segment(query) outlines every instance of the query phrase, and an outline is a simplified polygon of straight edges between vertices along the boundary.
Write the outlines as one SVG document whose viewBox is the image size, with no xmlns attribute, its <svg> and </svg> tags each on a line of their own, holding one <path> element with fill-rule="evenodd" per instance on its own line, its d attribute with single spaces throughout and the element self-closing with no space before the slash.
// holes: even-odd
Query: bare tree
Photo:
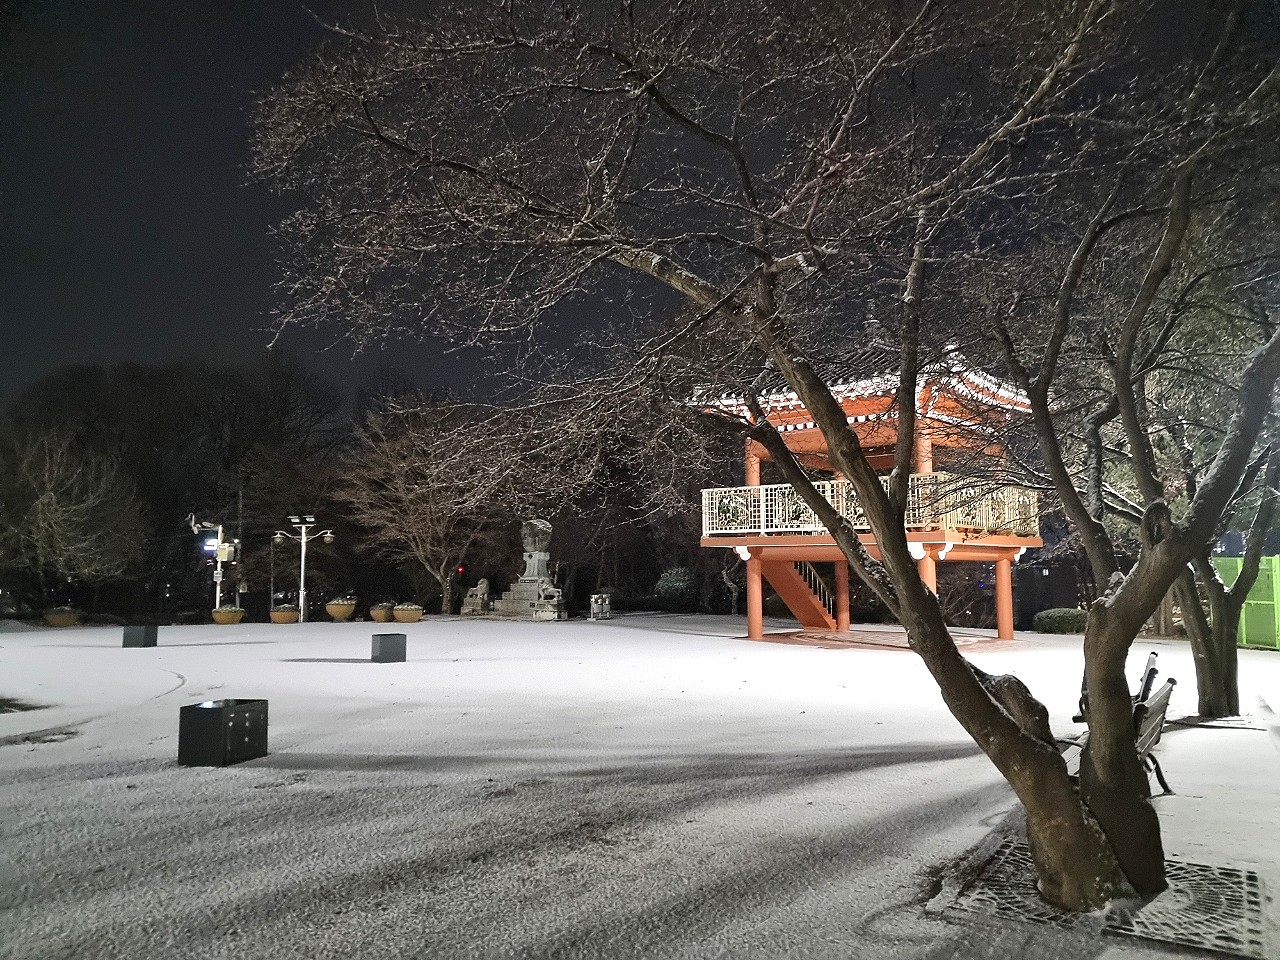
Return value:
<svg viewBox="0 0 1280 960">
<path fill-rule="evenodd" d="M 340 468 L 336 497 L 349 508 L 350 518 L 366 529 L 378 552 L 389 559 L 415 564 L 439 585 L 447 611 L 455 568 L 506 524 L 516 480 L 480 418 L 454 406 L 436 405 L 405 411 L 383 411 L 370 414 Z"/>
<path fill-rule="evenodd" d="M 475 342 L 515 341 L 540 352 L 543 326 L 584 291 L 668 288 L 688 306 L 667 324 L 621 314 L 611 336 L 634 346 L 634 364 L 607 384 L 614 402 L 659 380 L 677 397 L 736 393 L 752 412 L 740 429 L 760 442 L 836 538 L 852 569 L 899 618 L 954 715 L 1015 789 L 1024 806 L 1042 893 L 1067 909 L 1091 909 L 1132 888 L 1149 895 L 1165 885 L 1159 835 L 1134 747 L 1123 659 L 1135 634 L 1191 553 L 1209 538 L 1243 471 L 1280 365 L 1280 345 L 1259 350 L 1241 378 L 1230 430 L 1185 522 L 1175 523 L 1161 503 L 1147 507 L 1145 551 L 1130 576 L 1122 579 L 1083 500 L 1066 504 L 1110 593 L 1094 608 L 1086 648 L 1093 726 L 1083 795 L 1068 777 L 1041 706 L 1017 680 L 987 676 L 963 660 L 948 632 L 937 599 L 920 580 L 904 534 L 917 390 L 923 369 L 948 341 L 979 341 L 983 334 L 939 294 L 948 270 L 1038 239 L 1007 212 L 1088 161 L 1073 159 L 1075 119 L 1098 116 L 1099 88 L 1126 90 L 1124 77 L 1142 65 L 1121 55 L 1141 6 L 1092 0 L 1045 5 L 1031 18 L 1020 5 L 999 3 L 820 4 L 679 0 L 614 8 L 477 3 L 449 22 L 341 29 L 334 47 L 265 100 L 256 155 L 258 172 L 306 198 L 281 229 L 288 245 L 285 323 L 344 321 L 363 337 L 397 329 L 428 330 Z M 872 560 L 849 523 L 821 496 L 762 412 L 758 394 L 780 383 L 795 392 L 825 436 L 831 463 L 854 487 L 882 556 Z M 896 382 L 898 438 L 887 488 L 848 423 L 830 384 L 887 359 Z M 1072 473 L 1054 460 L 1057 436 L 1050 398 L 1058 347 L 1035 364 L 1011 349 L 1049 448 L 1048 473 L 1069 502 Z M 1127 392 L 1151 311 L 1137 308 L 1124 318 L 1115 378 Z"/>
<path fill-rule="evenodd" d="M 46 601 L 72 584 L 98 584 L 135 575 L 146 544 L 146 530 L 135 491 L 116 459 L 84 448 L 66 435 L 54 433 L 14 439 L 4 451 L 0 469 L 0 527 L 5 533 L 0 548 L 0 563 L 19 569 L 35 579 Z"/>
</svg>

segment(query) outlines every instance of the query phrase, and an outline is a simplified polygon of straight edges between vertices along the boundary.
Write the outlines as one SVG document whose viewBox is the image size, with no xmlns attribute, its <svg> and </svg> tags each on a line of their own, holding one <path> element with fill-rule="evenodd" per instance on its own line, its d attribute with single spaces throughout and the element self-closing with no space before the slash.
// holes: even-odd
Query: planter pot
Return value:
<svg viewBox="0 0 1280 960">
<path fill-rule="evenodd" d="M 392 612 L 395 621 L 401 623 L 414 623 L 419 622 L 423 614 L 422 609 L 394 609 Z"/>
<path fill-rule="evenodd" d="M 65 627 L 78 625 L 80 623 L 81 615 L 78 611 L 47 611 L 42 615 L 47 625 L 53 627 Z"/>
<path fill-rule="evenodd" d="M 325 605 L 326 612 L 334 622 L 345 622 L 354 614 L 355 608 L 355 603 L 346 603 L 330 602 Z"/>
<path fill-rule="evenodd" d="M 232 625 L 240 623 L 243 619 L 246 612 L 242 609 L 215 609 L 211 612 L 213 623 L 223 625 Z"/>
<path fill-rule="evenodd" d="M 385 623 L 393 621 L 393 612 L 391 608 L 382 608 L 374 607 L 370 609 L 371 619 L 375 622 Z"/>
<path fill-rule="evenodd" d="M 289 624 L 298 622 L 300 617 L 299 611 L 289 610 L 272 610 L 269 614 L 272 623 L 285 624 Z"/>
</svg>

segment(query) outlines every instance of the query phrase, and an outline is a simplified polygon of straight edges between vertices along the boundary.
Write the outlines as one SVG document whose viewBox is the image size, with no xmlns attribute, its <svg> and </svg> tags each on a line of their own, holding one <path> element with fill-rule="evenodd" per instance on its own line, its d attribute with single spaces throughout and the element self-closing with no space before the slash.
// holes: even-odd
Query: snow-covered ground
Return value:
<svg viewBox="0 0 1280 960">
<path fill-rule="evenodd" d="M 1049 928 L 924 912 L 944 866 L 977 844 L 1011 810 L 1012 794 L 946 711 L 919 660 L 908 651 L 749 642 L 736 618 L 630 615 L 609 621 L 536 624 L 434 618 L 415 625 L 334 624 L 167 627 L 155 649 L 122 649 L 119 628 L 0 630 L 0 695 L 44 704 L 46 709 L 0 715 L 0 956 L 16 958 L 619 957 L 1150 957 L 1167 955 L 1129 940 L 1090 941 Z M 1252 729 L 1171 729 L 1158 751 L 1176 795 L 1158 799 L 1171 857 L 1257 870 L 1280 890 L 1280 752 L 1260 723 Z M 216 698 L 268 698 L 271 755 L 226 769 L 176 765 L 178 706 Z M 1025 636 L 1012 644 L 970 643 L 965 654 L 990 672 L 1017 672 L 1050 707 L 1057 731 L 1070 734 L 1081 669 L 1080 639 Z M 1130 664 L 1135 677 L 1148 650 L 1160 651 L 1162 675 L 1181 680 L 1169 716 L 1194 713 L 1194 674 L 1186 644 L 1139 641 Z M 1280 655 L 1241 651 L 1242 701 L 1280 703 Z M 408 663 L 370 664 L 370 633 L 393 629 L 408 634 Z"/>
</svg>

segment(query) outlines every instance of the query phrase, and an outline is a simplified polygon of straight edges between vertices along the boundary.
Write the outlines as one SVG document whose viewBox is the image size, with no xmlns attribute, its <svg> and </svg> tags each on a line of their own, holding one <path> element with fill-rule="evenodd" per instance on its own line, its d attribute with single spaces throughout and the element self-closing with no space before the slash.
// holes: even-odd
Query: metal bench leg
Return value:
<svg viewBox="0 0 1280 960">
<path fill-rule="evenodd" d="M 1162 795 L 1170 795 L 1174 793 L 1169 786 L 1164 776 L 1158 761 L 1153 754 L 1148 754 L 1145 759 L 1147 763 L 1154 772 L 1157 780 L 1163 791 Z"/>
</svg>

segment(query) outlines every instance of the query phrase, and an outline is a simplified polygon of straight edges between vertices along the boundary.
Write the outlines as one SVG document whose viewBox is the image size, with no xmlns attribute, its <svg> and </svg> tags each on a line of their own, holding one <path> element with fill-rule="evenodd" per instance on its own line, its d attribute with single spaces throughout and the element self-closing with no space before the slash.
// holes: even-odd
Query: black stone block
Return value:
<svg viewBox="0 0 1280 960">
<path fill-rule="evenodd" d="M 154 625 L 136 625 L 134 626 L 124 626 L 123 631 L 123 648 L 134 648 L 157 647 L 158 627 Z"/>
<path fill-rule="evenodd" d="M 400 633 L 372 634 L 372 648 L 371 661 L 380 663 L 399 662 L 406 662 L 406 634 Z"/>
<path fill-rule="evenodd" d="M 180 710 L 178 761 L 187 766 L 225 766 L 268 755 L 268 701 L 257 699 L 227 699 L 209 701 L 183 706 Z"/>
</svg>

